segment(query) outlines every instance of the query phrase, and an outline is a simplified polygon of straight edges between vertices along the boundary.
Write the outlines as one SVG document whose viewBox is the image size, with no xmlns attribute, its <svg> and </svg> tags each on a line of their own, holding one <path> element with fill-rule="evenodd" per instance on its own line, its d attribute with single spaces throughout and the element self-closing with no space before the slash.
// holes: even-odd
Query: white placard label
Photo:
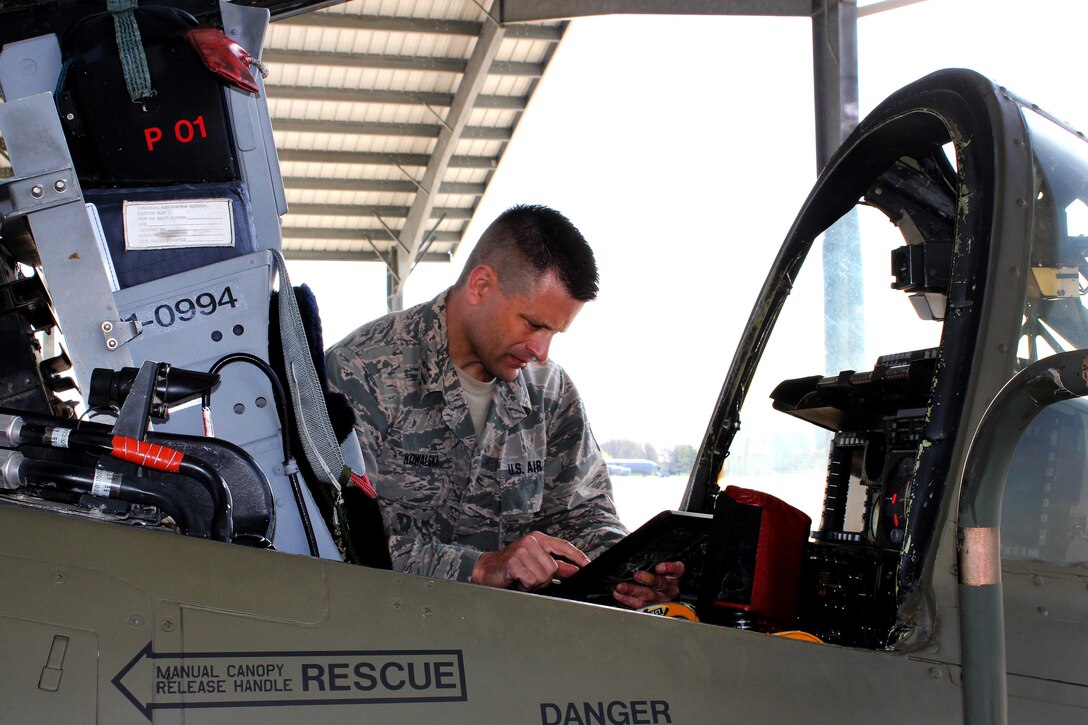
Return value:
<svg viewBox="0 0 1088 725">
<path fill-rule="evenodd" d="M 198 247 L 234 247 L 234 239 L 231 203 L 229 199 L 196 199 L 180 201 L 142 202 L 126 201 L 122 207 L 126 250 L 144 250 Z"/>
</svg>

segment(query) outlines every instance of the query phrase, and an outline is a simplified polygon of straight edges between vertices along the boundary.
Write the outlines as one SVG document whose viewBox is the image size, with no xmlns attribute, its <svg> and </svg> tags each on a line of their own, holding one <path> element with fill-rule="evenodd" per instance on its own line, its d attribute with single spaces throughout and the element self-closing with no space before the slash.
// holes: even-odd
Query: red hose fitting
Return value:
<svg viewBox="0 0 1088 725">
<path fill-rule="evenodd" d="M 116 458 L 157 470 L 168 472 L 177 472 L 184 456 L 181 452 L 161 445 L 144 442 L 125 436 L 113 436 L 111 455 Z"/>
</svg>

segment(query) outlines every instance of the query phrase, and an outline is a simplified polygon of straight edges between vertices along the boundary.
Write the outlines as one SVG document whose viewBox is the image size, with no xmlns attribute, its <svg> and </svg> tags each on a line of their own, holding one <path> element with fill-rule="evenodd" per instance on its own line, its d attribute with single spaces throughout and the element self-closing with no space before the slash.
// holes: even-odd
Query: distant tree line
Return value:
<svg viewBox="0 0 1088 725">
<path fill-rule="evenodd" d="M 639 443 L 626 439 L 608 440 L 600 445 L 602 450 L 613 458 L 628 459 L 643 459 L 655 462 L 660 466 L 662 474 L 667 475 L 688 474 L 694 466 L 698 451 L 692 445 L 684 444 L 666 448 L 660 455 L 650 443 Z"/>
</svg>

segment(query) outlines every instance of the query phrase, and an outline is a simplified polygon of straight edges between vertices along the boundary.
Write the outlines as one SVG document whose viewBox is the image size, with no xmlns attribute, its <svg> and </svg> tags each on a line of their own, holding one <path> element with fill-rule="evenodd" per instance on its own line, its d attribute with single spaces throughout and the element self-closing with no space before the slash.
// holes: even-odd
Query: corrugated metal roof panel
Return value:
<svg viewBox="0 0 1088 725">
<path fill-rule="evenodd" d="M 554 22 L 493 33 L 492 20 L 474 3 L 457 0 L 358 0 L 272 24 L 263 56 L 271 71 L 266 88 L 291 211 L 284 218 L 285 250 L 312 258 L 326 252 L 338 258 L 357 253 L 359 258 L 376 259 L 373 244 L 386 251 L 419 255 L 427 236 L 427 258 L 455 250 L 534 88 L 567 24 Z M 492 62 L 481 76 L 465 76 L 472 54 L 491 45 Z M 410 222 L 412 208 L 429 212 L 420 224 Z M 454 116 L 465 98 L 471 100 L 459 124 Z M 433 176 L 431 194 L 420 191 Z M 369 234 L 372 242 L 349 238 Z"/>
</svg>

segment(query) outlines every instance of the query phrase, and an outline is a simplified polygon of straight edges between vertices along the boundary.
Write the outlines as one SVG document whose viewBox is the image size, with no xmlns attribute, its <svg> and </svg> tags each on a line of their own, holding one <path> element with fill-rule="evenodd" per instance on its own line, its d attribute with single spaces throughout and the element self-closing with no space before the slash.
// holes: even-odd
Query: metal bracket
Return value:
<svg viewBox="0 0 1088 725">
<path fill-rule="evenodd" d="M 126 436 L 143 441 L 147 432 L 151 416 L 160 416 L 165 407 L 160 395 L 156 391 L 160 389 L 159 383 L 169 371 L 169 365 L 148 360 L 143 363 L 132 385 L 128 396 L 121 408 L 113 427 L 112 434 Z"/>
<path fill-rule="evenodd" d="M 81 200 L 74 170 L 71 166 L 30 176 L 19 177 L 6 180 L 0 184 L 0 218 L 13 218 L 27 215 L 34 212 Z"/>
<path fill-rule="evenodd" d="M 138 320 L 118 320 L 114 321 L 106 320 L 101 323 L 100 328 L 104 337 L 105 345 L 108 350 L 115 350 L 141 334 L 142 326 Z"/>
</svg>

